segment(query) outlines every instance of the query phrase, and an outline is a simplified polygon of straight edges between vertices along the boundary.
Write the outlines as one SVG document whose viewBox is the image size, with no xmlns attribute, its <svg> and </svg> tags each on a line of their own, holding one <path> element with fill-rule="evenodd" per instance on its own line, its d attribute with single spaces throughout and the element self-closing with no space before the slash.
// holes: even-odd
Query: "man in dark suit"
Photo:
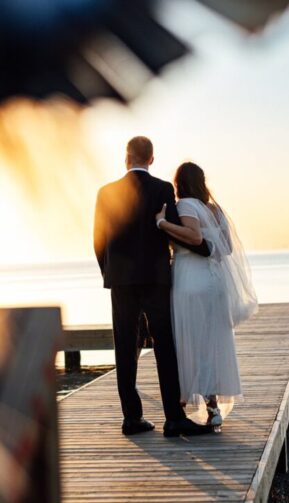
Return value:
<svg viewBox="0 0 289 503">
<path fill-rule="evenodd" d="M 152 430 L 154 425 L 143 418 L 142 404 L 136 388 L 136 379 L 138 354 L 137 339 L 139 318 L 141 311 L 146 314 L 149 330 L 154 342 L 154 349 L 165 416 L 164 436 L 192 435 L 209 432 L 210 428 L 206 426 L 199 426 L 187 419 L 181 406 L 177 364 L 172 332 L 170 308 L 170 287 L 171 283 L 169 239 L 167 234 L 157 228 L 155 218 L 165 202 L 167 204 L 166 217 L 170 222 L 180 225 L 180 220 L 177 213 L 173 186 L 169 183 L 149 175 L 148 169 L 153 162 L 153 146 L 150 140 L 144 137 L 134 137 L 127 145 L 126 160 L 127 174 L 121 179 L 105 186 L 99 190 L 96 207 L 94 230 L 94 248 L 104 280 L 104 287 L 111 289 L 113 321 L 118 389 L 124 417 L 122 432 L 127 435 Z M 207 257 L 210 253 L 207 244 L 204 240 L 199 246 L 182 244 L 194 252 Z"/>
</svg>

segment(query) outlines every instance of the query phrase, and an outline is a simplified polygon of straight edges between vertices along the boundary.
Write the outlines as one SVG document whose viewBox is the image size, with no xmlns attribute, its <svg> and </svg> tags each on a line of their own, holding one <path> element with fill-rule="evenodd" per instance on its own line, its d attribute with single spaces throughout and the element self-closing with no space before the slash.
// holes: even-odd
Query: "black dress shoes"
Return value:
<svg viewBox="0 0 289 503">
<path fill-rule="evenodd" d="M 177 421 L 166 420 L 164 427 L 164 433 L 163 433 L 165 437 L 177 437 L 181 435 L 188 436 L 207 434 L 213 431 L 212 427 L 208 425 L 199 425 L 195 423 L 191 420 L 187 418 L 182 419 Z"/>
<path fill-rule="evenodd" d="M 142 418 L 138 420 L 133 420 L 127 419 L 125 418 L 122 425 L 122 433 L 125 435 L 132 435 L 153 430 L 156 426 L 151 422 L 147 421 L 143 418 Z"/>
</svg>

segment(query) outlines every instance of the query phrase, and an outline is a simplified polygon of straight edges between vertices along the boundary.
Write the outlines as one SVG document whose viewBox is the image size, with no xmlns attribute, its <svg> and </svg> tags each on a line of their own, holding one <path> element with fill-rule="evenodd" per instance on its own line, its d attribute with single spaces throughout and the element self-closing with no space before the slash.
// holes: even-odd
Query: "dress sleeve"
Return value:
<svg viewBox="0 0 289 503">
<path fill-rule="evenodd" d="M 199 220 L 199 218 L 197 210 L 192 202 L 184 199 L 180 199 L 177 204 L 177 208 L 178 212 L 180 218 L 185 216 L 195 218 Z"/>
</svg>

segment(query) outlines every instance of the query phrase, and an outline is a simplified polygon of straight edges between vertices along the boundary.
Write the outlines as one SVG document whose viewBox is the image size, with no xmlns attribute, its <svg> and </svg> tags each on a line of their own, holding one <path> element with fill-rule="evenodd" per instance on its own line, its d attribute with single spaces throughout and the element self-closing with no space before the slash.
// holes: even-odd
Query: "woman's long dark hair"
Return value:
<svg viewBox="0 0 289 503">
<path fill-rule="evenodd" d="M 206 184 L 205 175 L 203 170 L 196 164 L 192 162 L 185 162 L 178 167 L 175 177 L 174 182 L 178 198 L 186 198 L 190 197 L 198 199 L 207 205 L 209 203 L 217 204 L 214 199 L 211 193 Z"/>
</svg>

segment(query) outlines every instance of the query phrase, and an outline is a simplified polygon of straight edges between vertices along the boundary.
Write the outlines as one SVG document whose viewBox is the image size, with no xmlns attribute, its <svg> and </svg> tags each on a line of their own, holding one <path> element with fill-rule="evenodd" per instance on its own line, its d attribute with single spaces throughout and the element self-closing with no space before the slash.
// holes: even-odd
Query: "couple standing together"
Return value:
<svg viewBox="0 0 289 503">
<path fill-rule="evenodd" d="M 118 389 L 124 418 L 121 431 L 127 435 L 153 430 L 154 425 L 143 418 L 142 404 L 136 385 L 138 354 L 138 331 L 140 315 L 145 314 L 150 335 L 153 341 L 165 418 L 164 433 L 166 437 L 207 433 L 222 424 L 220 403 L 228 403 L 242 394 L 235 349 L 233 328 L 256 311 L 257 303 L 243 249 L 231 223 L 206 186 L 204 173 L 200 167 L 190 162 L 183 163 L 176 172 L 175 185 L 178 200 L 176 204 L 173 185 L 150 175 L 149 168 L 153 161 L 153 145 L 147 137 L 138 136 L 129 141 L 126 152 L 126 176 L 100 189 L 97 199 L 94 228 L 94 248 L 104 280 L 104 287 L 111 289 L 113 321 Z M 206 424 L 198 424 L 185 416 L 185 406 L 189 403 L 206 408 Z M 171 258 L 170 242 L 174 250 Z"/>
</svg>

